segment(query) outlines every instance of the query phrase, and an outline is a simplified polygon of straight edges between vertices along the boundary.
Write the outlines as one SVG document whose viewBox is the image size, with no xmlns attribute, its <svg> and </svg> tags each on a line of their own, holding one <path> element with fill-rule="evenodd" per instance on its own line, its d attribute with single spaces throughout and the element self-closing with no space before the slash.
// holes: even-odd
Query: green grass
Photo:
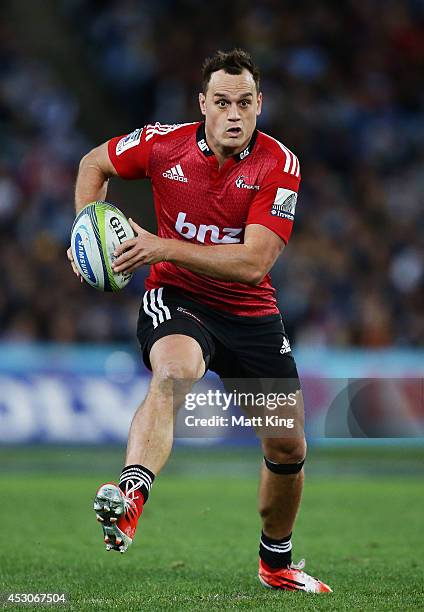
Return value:
<svg viewBox="0 0 424 612">
<path fill-rule="evenodd" d="M 163 475 L 158 478 L 142 518 L 135 543 L 125 555 L 105 551 L 90 504 L 97 484 L 114 476 L 122 451 L 35 450 L 25 451 L 3 449 L 0 453 L 0 489 L 2 493 L 3 540 L 0 552 L 0 591 L 31 592 L 68 592 L 70 600 L 69 610 L 241 610 L 418 610 L 424 608 L 423 589 L 423 487 L 421 477 L 387 472 L 376 476 L 370 470 L 370 458 L 364 463 L 366 469 L 353 474 L 343 468 L 352 460 L 352 454 L 345 451 L 317 454 L 315 464 L 329 467 L 314 473 L 312 453 L 303 502 L 294 535 L 294 558 L 307 557 L 306 570 L 328 582 L 335 591 L 331 596 L 269 591 L 261 586 L 256 577 L 259 522 L 256 512 L 256 452 L 226 451 L 217 455 L 209 451 L 179 451 Z M 101 470 L 99 459 L 103 454 L 116 468 L 114 474 Z M 386 466 L 398 464 L 395 455 L 382 453 Z M 28 469 L 25 474 L 18 457 L 24 457 Z M 412 455 L 409 460 L 417 466 L 418 456 Z M 236 467 L 247 464 L 251 469 L 245 471 Z M 199 459 L 198 468 L 194 469 L 196 455 Z M 51 475 L 44 473 L 47 466 L 51 468 Z M 41 608 L 25 606 L 25 611 Z"/>
</svg>

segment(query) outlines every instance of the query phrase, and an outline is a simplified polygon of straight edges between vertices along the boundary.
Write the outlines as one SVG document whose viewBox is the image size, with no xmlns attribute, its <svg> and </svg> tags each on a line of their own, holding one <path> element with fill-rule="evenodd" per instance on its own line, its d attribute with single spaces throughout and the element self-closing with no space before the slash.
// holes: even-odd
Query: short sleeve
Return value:
<svg viewBox="0 0 424 612">
<path fill-rule="evenodd" d="M 246 223 L 246 225 L 253 224 L 259 224 L 271 230 L 287 243 L 290 237 L 292 231 L 300 182 L 300 176 L 285 172 L 280 165 L 271 171 L 266 177 L 251 205 Z"/>
<path fill-rule="evenodd" d="M 128 134 L 112 138 L 108 143 L 108 151 L 110 159 L 118 174 L 121 178 L 128 179 L 141 179 L 149 176 L 149 163 L 153 140 L 151 139 L 146 140 L 146 132 L 145 128 L 139 128 Z"/>
</svg>

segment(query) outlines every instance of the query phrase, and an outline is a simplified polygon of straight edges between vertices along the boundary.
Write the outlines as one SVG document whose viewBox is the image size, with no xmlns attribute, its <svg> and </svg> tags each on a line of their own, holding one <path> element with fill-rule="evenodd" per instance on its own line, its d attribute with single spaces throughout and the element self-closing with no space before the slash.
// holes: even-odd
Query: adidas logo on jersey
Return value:
<svg viewBox="0 0 424 612">
<path fill-rule="evenodd" d="M 188 182 L 188 180 L 184 175 L 183 171 L 180 164 L 177 164 L 177 165 L 164 172 L 163 173 L 163 177 L 173 180 L 174 180 L 186 183 Z"/>
<path fill-rule="evenodd" d="M 287 337 L 285 337 L 284 336 L 282 345 L 280 349 L 280 354 L 285 354 L 292 351 L 291 350 L 291 349 L 289 341 Z"/>
</svg>

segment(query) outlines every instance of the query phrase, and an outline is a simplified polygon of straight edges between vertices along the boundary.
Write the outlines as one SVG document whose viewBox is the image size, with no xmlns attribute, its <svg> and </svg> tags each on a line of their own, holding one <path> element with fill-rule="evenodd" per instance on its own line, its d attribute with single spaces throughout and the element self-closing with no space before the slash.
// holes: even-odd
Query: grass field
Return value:
<svg viewBox="0 0 424 612">
<path fill-rule="evenodd" d="M 307 557 L 306 570 L 328 582 L 335 591 L 330 595 L 315 595 L 264 590 L 256 578 L 259 521 L 255 511 L 258 464 L 258 453 L 248 450 L 177 450 L 167 469 L 157 480 L 141 521 L 135 542 L 126 555 L 105 552 L 91 506 L 93 494 L 99 481 L 116 478 L 123 451 L 67 449 L 0 449 L 0 485 L 2 493 L 3 543 L 0 554 L 0 591 L 31 592 L 66 592 L 69 596 L 68 610 L 268 610 L 424 610 L 423 587 L 423 562 L 424 556 L 422 450 L 396 450 L 310 451 L 305 494 L 294 537 L 294 558 Z M 42 607 L 24 606 L 28 611 Z"/>
</svg>

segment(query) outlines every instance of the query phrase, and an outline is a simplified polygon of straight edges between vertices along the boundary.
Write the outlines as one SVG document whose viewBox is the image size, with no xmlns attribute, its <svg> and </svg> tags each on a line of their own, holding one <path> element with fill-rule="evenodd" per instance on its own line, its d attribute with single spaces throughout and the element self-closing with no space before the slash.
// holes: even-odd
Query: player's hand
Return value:
<svg viewBox="0 0 424 612">
<path fill-rule="evenodd" d="M 166 260 L 165 252 L 166 240 L 148 232 L 142 228 L 130 218 L 129 222 L 137 236 L 124 242 L 115 250 L 114 254 L 116 259 L 112 265 L 113 272 L 132 272 L 142 265 L 153 264 Z"/>
<path fill-rule="evenodd" d="M 71 247 L 69 247 L 67 251 L 67 255 L 68 259 L 71 264 L 73 271 L 78 278 L 79 278 L 81 283 L 83 282 L 83 278 L 81 275 L 74 262 L 72 251 Z"/>
</svg>

